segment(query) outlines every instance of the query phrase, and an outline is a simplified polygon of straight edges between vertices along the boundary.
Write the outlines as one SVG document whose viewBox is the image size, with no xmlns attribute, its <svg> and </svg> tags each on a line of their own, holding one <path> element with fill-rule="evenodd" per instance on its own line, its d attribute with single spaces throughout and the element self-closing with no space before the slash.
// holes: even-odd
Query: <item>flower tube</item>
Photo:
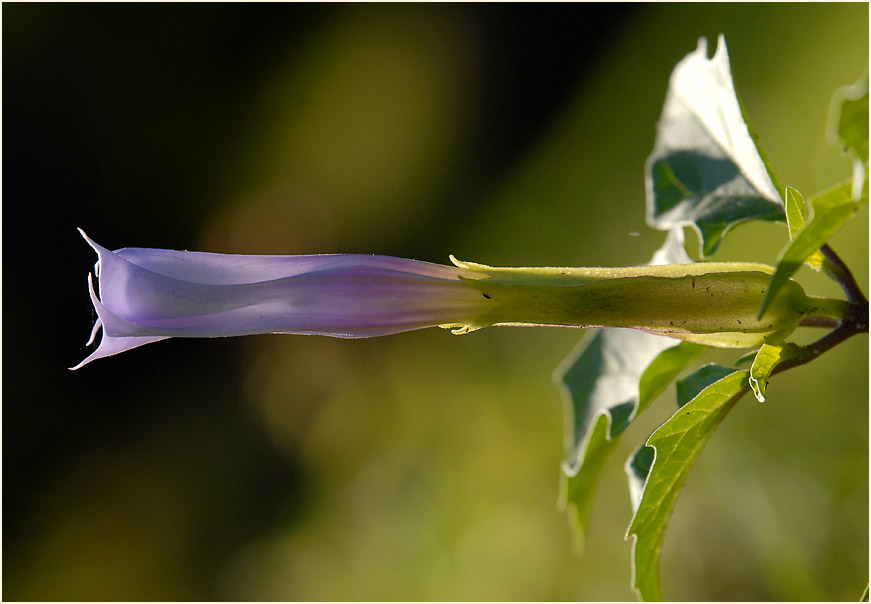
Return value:
<svg viewBox="0 0 871 604">
<path fill-rule="evenodd" d="M 88 345 L 102 328 L 102 337 L 97 349 L 74 369 L 100 358 L 171 337 L 218 337 L 269 333 L 320 335 L 344 338 L 374 337 L 440 325 L 460 335 L 491 325 L 532 325 L 629 328 L 714 346 L 738 348 L 761 345 L 765 337 L 777 339 L 787 336 L 809 315 L 842 318 L 850 311 L 845 301 L 808 297 L 796 282 L 788 281 L 762 316 L 756 317 L 773 269 L 766 265 L 742 263 L 707 263 L 609 268 L 498 268 L 451 259 L 455 267 L 390 257 L 348 254 L 297 256 L 255 256 L 134 248 L 110 251 L 80 233 L 99 255 L 94 271 L 99 280 L 99 297 L 94 290 L 92 274 L 88 278 L 90 296 L 98 315 Z"/>
</svg>

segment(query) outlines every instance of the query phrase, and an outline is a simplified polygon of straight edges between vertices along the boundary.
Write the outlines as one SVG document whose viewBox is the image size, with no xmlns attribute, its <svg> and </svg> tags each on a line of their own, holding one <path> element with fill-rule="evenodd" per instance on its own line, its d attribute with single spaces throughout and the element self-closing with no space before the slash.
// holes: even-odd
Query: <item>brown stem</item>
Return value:
<svg viewBox="0 0 871 604">
<path fill-rule="evenodd" d="M 836 328 L 840 323 L 840 321 L 836 319 L 828 317 L 811 316 L 803 318 L 799 326 L 810 327 Z"/>
<path fill-rule="evenodd" d="M 802 348 L 802 353 L 796 357 L 792 358 L 777 366 L 772 372 L 772 376 L 786 370 L 811 362 L 827 351 L 855 335 L 868 332 L 868 327 L 867 320 L 862 324 L 846 320 L 835 329 L 823 337 L 809 345 Z"/>
<path fill-rule="evenodd" d="M 868 301 L 850 270 L 839 256 L 828 244 L 824 244 L 820 249 L 825 258 L 832 264 L 836 271 L 836 277 L 839 284 L 844 291 L 848 299 L 852 302 L 868 304 Z"/>
</svg>

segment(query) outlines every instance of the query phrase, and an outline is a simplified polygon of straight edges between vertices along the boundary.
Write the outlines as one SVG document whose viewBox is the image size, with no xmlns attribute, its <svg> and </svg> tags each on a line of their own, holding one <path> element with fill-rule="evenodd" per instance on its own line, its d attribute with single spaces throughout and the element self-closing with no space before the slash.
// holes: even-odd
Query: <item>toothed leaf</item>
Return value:
<svg viewBox="0 0 871 604">
<path fill-rule="evenodd" d="M 733 370 L 715 365 L 709 365 L 679 383 L 679 403 L 685 403 L 668 421 L 654 432 L 643 447 L 636 452 L 627 464 L 631 491 L 638 483 L 650 454 L 644 449 L 653 448 L 655 454 L 640 495 L 635 504 L 635 513 L 626 538 L 633 537 L 633 587 L 643 600 L 661 600 L 658 566 L 664 531 L 680 488 L 700 451 L 717 426 L 745 390 L 749 372 Z"/>
<path fill-rule="evenodd" d="M 646 178 L 648 222 L 656 228 L 669 229 L 679 226 L 692 226 L 700 236 L 702 256 L 713 254 L 728 230 L 737 224 L 751 220 L 784 220 L 783 203 L 769 168 L 756 143 L 735 92 L 724 38 L 720 35 L 717 49 L 712 59 L 707 59 L 707 41 L 702 38 L 697 49 L 681 61 L 673 71 L 657 133 L 655 147 L 646 164 Z"/>
</svg>

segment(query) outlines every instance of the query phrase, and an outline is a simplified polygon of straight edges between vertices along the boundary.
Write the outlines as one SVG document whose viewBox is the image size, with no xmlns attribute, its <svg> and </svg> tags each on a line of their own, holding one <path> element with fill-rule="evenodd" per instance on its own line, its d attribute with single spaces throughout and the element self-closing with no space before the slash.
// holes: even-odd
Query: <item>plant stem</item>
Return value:
<svg viewBox="0 0 871 604">
<path fill-rule="evenodd" d="M 861 303 L 863 302 L 867 305 L 868 301 L 854 277 L 852 273 L 840 257 L 827 243 L 820 248 L 822 253 L 831 264 L 830 268 L 839 284 L 851 302 Z"/>
<path fill-rule="evenodd" d="M 829 312 L 823 312 L 821 316 L 806 317 L 801 324 L 807 326 L 837 326 L 832 331 L 810 345 L 802 347 L 802 351 L 799 355 L 780 364 L 772 372 L 772 376 L 792 368 L 809 363 L 827 351 L 855 335 L 869 332 L 869 303 L 850 270 L 843 261 L 828 244 L 823 244 L 821 251 L 830 264 L 829 268 L 844 291 L 849 301 L 844 303 L 848 308 L 839 317 Z M 825 300 L 823 305 L 832 306 L 830 299 L 818 299 Z"/>
<path fill-rule="evenodd" d="M 855 335 L 868 332 L 868 323 L 867 318 L 868 306 L 866 302 L 865 307 L 865 319 L 863 323 L 851 320 L 844 320 L 838 327 L 810 345 L 802 347 L 801 354 L 777 366 L 772 372 L 772 376 L 792 368 L 811 362 L 827 351 Z"/>
<path fill-rule="evenodd" d="M 840 324 L 840 321 L 834 318 L 826 317 L 810 316 L 812 317 L 806 317 L 800 322 L 800 326 L 807 327 L 820 327 L 834 329 Z"/>
<path fill-rule="evenodd" d="M 808 300 L 810 304 L 808 311 L 808 317 L 825 317 L 833 319 L 839 322 L 845 319 L 855 317 L 857 304 L 852 302 L 836 299 L 812 296 L 808 296 Z"/>
</svg>

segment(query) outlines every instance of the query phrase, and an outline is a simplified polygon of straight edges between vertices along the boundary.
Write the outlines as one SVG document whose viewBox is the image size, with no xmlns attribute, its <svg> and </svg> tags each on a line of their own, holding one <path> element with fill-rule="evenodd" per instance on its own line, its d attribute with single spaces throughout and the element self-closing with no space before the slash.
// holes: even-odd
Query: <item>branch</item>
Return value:
<svg viewBox="0 0 871 604">
<path fill-rule="evenodd" d="M 808 327 L 821 327 L 835 329 L 840 323 L 840 321 L 836 319 L 828 317 L 810 316 L 802 319 L 799 326 Z"/>
<path fill-rule="evenodd" d="M 868 301 L 854 277 L 852 273 L 840 257 L 828 244 L 824 244 L 820 249 L 825 258 L 831 263 L 834 270 L 836 279 L 846 295 L 849 301 L 859 303 L 864 303 L 867 307 Z"/>
<path fill-rule="evenodd" d="M 864 323 L 851 320 L 845 320 L 835 329 L 823 337 L 809 345 L 802 347 L 802 353 L 795 357 L 784 362 L 776 367 L 772 372 L 772 376 L 792 368 L 811 362 L 827 351 L 855 335 L 868 332 L 868 322 L 867 318 L 868 306 L 867 301 L 864 306 L 865 314 Z"/>
</svg>

